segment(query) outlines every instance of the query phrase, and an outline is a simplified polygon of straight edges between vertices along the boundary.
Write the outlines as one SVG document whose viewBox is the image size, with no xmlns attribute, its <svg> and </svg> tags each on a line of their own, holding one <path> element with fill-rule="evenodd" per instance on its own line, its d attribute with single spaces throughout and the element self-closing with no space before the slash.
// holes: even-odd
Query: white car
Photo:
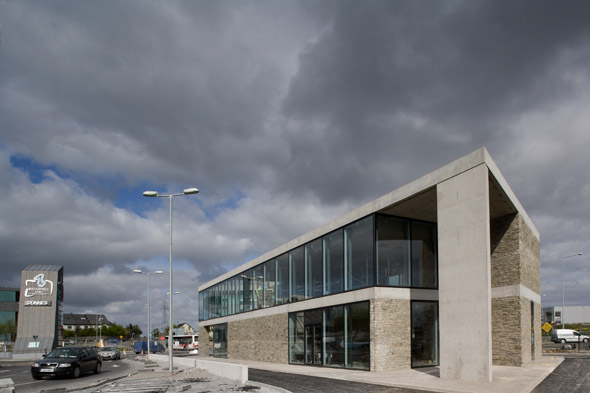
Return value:
<svg viewBox="0 0 590 393">
<path fill-rule="evenodd" d="M 567 343 L 565 342 L 575 343 L 582 342 L 587 343 L 590 341 L 590 337 L 585 335 L 580 334 L 578 331 L 571 329 L 554 329 L 552 333 L 552 341 L 556 343 Z"/>
</svg>

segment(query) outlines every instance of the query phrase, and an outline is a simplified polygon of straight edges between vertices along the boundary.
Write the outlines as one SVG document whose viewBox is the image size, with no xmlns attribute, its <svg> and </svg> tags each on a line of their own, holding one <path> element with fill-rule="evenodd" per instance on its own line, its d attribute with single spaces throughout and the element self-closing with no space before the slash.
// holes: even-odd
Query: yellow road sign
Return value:
<svg viewBox="0 0 590 393">
<path fill-rule="evenodd" d="M 547 322 L 542 326 L 542 329 L 547 333 L 549 333 L 552 329 L 552 325 Z"/>
</svg>

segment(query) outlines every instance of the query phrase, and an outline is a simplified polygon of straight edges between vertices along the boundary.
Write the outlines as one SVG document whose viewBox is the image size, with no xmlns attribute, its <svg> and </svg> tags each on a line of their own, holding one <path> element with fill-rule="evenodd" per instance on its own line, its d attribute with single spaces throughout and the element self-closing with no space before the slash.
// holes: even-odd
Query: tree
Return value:
<svg viewBox="0 0 590 393">
<path fill-rule="evenodd" d="M 127 329 L 124 327 L 115 323 L 105 328 L 103 328 L 103 336 L 111 337 L 114 338 L 118 338 L 121 336 L 127 336 Z"/>
<path fill-rule="evenodd" d="M 134 337 L 139 338 L 143 332 L 142 331 L 138 326 L 139 325 L 135 325 L 129 324 L 127 328 L 126 327 L 127 333 L 127 335 L 128 339 Z"/>
<path fill-rule="evenodd" d="M 157 338 L 161 336 L 161 334 L 159 328 L 154 328 L 152 332 L 152 336 L 153 338 Z"/>
<path fill-rule="evenodd" d="M 5 336 L 10 339 L 10 341 L 14 342 L 16 337 L 16 325 L 15 320 L 11 319 L 3 323 L 0 323 L 0 336 Z"/>
</svg>

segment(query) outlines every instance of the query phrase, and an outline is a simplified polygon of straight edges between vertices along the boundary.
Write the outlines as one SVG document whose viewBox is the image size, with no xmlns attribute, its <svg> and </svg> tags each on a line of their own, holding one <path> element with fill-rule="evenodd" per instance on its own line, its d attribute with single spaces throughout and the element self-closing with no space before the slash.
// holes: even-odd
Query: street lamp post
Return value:
<svg viewBox="0 0 590 393">
<path fill-rule="evenodd" d="M 170 305 L 169 322 L 168 349 L 169 353 L 169 369 L 170 375 L 173 375 L 173 336 L 172 332 L 173 310 L 173 279 L 172 256 L 172 198 L 180 196 L 200 193 L 197 188 L 188 188 L 183 190 L 183 193 L 165 195 L 161 195 L 156 191 L 145 191 L 142 196 L 149 197 L 164 197 L 169 198 L 169 218 L 170 216 L 169 225 L 169 303 Z"/>
<path fill-rule="evenodd" d="M 143 272 L 142 270 L 136 269 L 135 268 L 134 273 L 143 274 L 147 274 L 148 278 L 148 306 L 147 304 L 148 310 L 148 326 L 147 347 L 147 357 L 149 360 L 150 350 L 150 346 L 151 326 L 151 317 L 150 296 L 150 275 L 153 274 L 161 274 L 164 272 L 159 270 L 154 272 Z"/>
<path fill-rule="evenodd" d="M 99 342 L 102 347 L 102 323 L 103 319 L 102 314 L 99 318 L 100 323 L 99 328 L 100 333 L 99 334 Z"/>
<path fill-rule="evenodd" d="M 565 321 L 564 314 L 565 316 L 565 293 L 564 272 L 564 260 L 568 258 L 579 256 L 581 256 L 584 254 L 581 252 L 577 252 L 579 253 L 567 256 L 561 258 L 562 264 L 562 306 L 561 315 L 562 329 L 564 329 Z"/>
</svg>

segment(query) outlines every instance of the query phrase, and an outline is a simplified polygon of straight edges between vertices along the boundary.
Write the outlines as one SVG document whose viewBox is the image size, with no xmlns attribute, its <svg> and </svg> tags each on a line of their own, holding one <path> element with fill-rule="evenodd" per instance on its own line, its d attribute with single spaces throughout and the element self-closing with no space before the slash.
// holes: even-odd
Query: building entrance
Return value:
<svg viewBox="0 0 590 393">
<path fill-rule="evenodd" d="M 322 365 L 322 328 L 321 324 L 314 324 L 312 325 L 305 325 L 305 363 L 309 365 Z"/>
</svg>

